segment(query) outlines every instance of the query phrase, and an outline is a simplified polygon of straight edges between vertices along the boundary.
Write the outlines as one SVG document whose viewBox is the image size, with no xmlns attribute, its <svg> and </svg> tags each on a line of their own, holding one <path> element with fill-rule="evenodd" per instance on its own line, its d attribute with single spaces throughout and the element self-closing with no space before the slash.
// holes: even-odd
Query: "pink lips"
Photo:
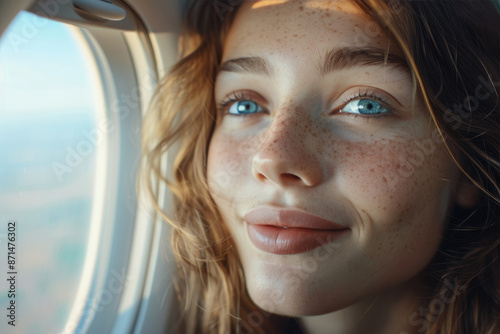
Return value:
<svg viewBox="0 0 500 334">
<path fill-rule="evenodd" d="M 278 254 L 295 254 L 307 252 L 322 245 L 333 241 L 350 231 L 349 228 L 297 209 L 289 209 L 270 207 L 259 207 L 246 214 L 243 218 L 248 223 L 247 229 L 251 242 L 259 249 L 269 253 Z"/>
</svg>

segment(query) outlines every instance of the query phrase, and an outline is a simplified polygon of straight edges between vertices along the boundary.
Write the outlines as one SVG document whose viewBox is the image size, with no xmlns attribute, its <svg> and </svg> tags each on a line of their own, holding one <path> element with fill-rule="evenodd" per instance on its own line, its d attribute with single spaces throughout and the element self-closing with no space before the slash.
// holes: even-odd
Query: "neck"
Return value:
<svg viewBox="0 0 500 334">
<path fill-rule="evenodd" d="M 317 316 L 311 316 L 299 318 L 301 325 L 307 334 L 362 334 L 366 333 L 375 334 L 409 334 L 418 333 L 419 326 L 415 326 L 415 316 L 414 312 L 418 312 L 419 307 L 425 295 L 421 288 L 417 290 L 415 282 L 406 282 L 404 285 L 382 292 L 375 296 L 369 296 L 346 308 L 330 313 Z"/>
</svg>

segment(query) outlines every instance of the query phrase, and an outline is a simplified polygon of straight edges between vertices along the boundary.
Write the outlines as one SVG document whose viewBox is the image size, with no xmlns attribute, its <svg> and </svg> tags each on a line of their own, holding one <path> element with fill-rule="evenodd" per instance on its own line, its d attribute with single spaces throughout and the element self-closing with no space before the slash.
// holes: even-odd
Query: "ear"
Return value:
<svg viewBox="0 0 500 334">
<path fill-rule="evenodd" d="M 456 202 L 461 206 L 465 208 L 471 208 L 478 204 L 480 198 L 480 194 L 481 190 L 474 184 L 472 182 L 468 177 L 462 174 L 458 181 L 456 191 Z"/>
</svg>

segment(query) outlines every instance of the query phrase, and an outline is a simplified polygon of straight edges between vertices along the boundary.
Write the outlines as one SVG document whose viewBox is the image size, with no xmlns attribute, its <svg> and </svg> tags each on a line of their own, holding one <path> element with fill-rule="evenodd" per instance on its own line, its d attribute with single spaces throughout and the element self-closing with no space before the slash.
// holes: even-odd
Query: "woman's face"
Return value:
<svg viewBox="0 0 500 334">
<path fill-rule="evenodd" d="M 400 52 L 378 28 L 349 3 L 337 1 L 260 1 L 244 3 L 239 10 L 225 43 L 221 69 L 216 79 L 215 97 L 219 107 L 217 124 L 210 143 L 207 169 L 210 191 L 231 234 L 242 262 L 248 291 L 253 301 L 264 310 L 291 316 L 322 314 L 340 309 L 366 297 L 397 286 L 418 274 L 432 259 L 439 245 L 449 206 L 454 199 L 454 182 L 458 173 L 437 133 L 423 102 L 414 93 L 411 79 Z"/>
</svg>

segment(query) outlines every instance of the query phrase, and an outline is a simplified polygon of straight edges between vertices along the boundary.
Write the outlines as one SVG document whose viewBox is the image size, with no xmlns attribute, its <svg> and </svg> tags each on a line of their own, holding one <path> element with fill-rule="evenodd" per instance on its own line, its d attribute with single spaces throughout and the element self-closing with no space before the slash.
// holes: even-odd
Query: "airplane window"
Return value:
<svg viewBox="0 0 500 334">
<path fill-rule="evenodd" d="M 7 328 L 7 332 L 26 333 L 61 333 L 71 311 L 81 279 L 87 250 L 90 244 L 95 185 L 100 163 L 96 158 L 104 145 L 104 129 L 99 126 L 104 107 L 103 96 L 97 66 L 89 51 L 79 28 L 39 17 L 27 12 L 20 12 L 0 40 L 0 144 L 0 187 L 1 247 L 7 248 L 7 231 L 15 233 L 11 248 L 14 261 L 8 278 L 13 278 L 6 287 L 12 293 L 0 295 L 1 305 L 14 305 L 14 310 L 9 312 L 15 327 L 2 321 L 0 328 Z M 2 268 L 7 268 L 7 256 L 2 256 Z"/>
</svg>

